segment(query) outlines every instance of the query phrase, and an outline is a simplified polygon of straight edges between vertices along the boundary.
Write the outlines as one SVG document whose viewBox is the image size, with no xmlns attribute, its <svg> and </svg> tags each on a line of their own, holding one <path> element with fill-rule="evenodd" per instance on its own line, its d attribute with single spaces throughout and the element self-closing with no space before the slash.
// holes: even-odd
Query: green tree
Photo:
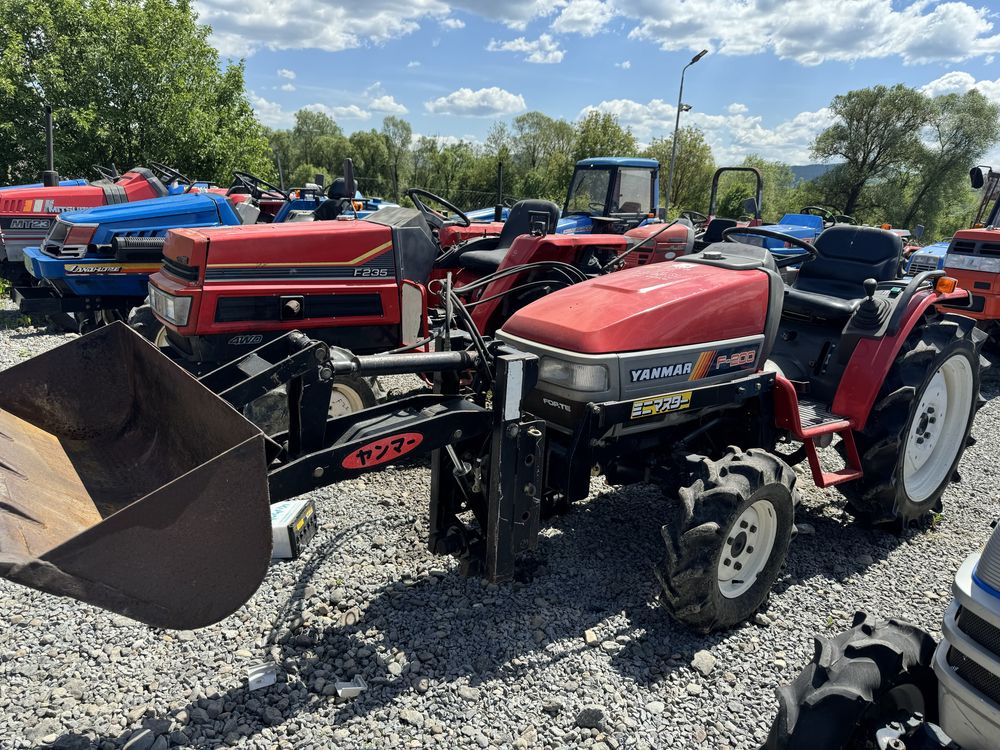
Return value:
<svg viewBox="0 0 1000 750">
<path fill-rule="evenodd" d="M 856 90 L 835 97 L 829 107 L 837 121 L 817 136 L 812 149 L 814 157 L 825 159 L 844 160 L 825 181 L 829 188 L 838 192 L 830 198 L 849 215 L 856 211 L 865 188 L 871 181 L 886 177 L 912 162 L 919 148 L 921 128 L 927 123 L 930 113 L 929 99 L 917 90 L 898 84 L 892 87 L 880 86 Z"/>
<path fill-rule="evenodd" d="M 188 0 L 5 0 L 0 3 L 0 174 L 7 180 L 32 179 L 44 165 L 43 103 L 50 103 L 55 111 L 57 167 L 65 174 L 85 174 L 93 163 L 116 163 L 124 168 L 154 160 L 171 164 L 193 177 L 229 182 L 231 170 L 238 168 L 274 176 L 266 134 L 256 119 L 245 92 L 243 63 L 221 66 L 218 54 L 208 41 L 209 27 L 199 24 Z"/>
<path fill-rule="evenodd" d="M 391 188 L 391 184 L 387 177 L 389 173 L 389 152 L 382 134 L 375 129 L 353 132 L 349 138 L 350 153 L 354 163 L 355 175 L 362 193 L 369 196 L 385 196 Z"/>
<path fill-rule="evenodd" d="M 673 214 L 685 209 L 706 210 L 715 164 L 711 149 L 701 130 L 695 127 L 683 127 L 678 132 L 678 147 L 675 165 L 672 193 L 669 201 Z M 666 197 L 667 175 L 671 157 L 673 141 L 672 137 L 653 140 L 647 149 L 643 152 L 643 156 L 658 160 L 661 166 L 660 195 L 661 201 Z"/>
<path fill-rule="evenodd" d="M 928 129 L 930 138 L 920 145 L 917 158 L 917 175 L 912 185 L 905 212 L 898 222 L 901 226 L 909 227 L 924 213 L 929 219 L 935 217 L 949 205 L 961 201 L 969 166 L 977 162 L 1000 137 L 1000 108 L 974 89 L 962 95 L 954 94 L 937 97 L 931 101 Z"/>
<path fill-rule="evenodd" d="M 403 171 L 411 146 L 412 136 L 412 128 L 408 122 L 398 117 L 390 116 L 383 119 L 382 135 L 388 155 L 393 199 L 398 203 L 400 199 L 400 184 L 404 178 Z"/>
<path fill-rule="evenodd" d="M 629 128 L 622 128 L 615 116 L 609 113 L 592 111 L 578 123 L 573 155 L 573 162 L 587 158 L 605 156 L 635 156 L 638 151 L 636 139 Z"/>
</svg>

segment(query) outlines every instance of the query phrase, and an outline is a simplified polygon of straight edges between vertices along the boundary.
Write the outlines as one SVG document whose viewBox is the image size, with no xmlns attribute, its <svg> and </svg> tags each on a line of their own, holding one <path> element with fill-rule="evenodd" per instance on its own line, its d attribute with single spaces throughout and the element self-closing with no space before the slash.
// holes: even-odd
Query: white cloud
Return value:
<svg viewBox="0 0 1000 750">
<path fill-rule="evenodd" d="M 975 87 L 981 94 L 995 103 L 1000 105 L 1000 79 L 977 81 L 973 75 L 963 71 L 951 71 L 923 86 L 920 90 L 930 96 L 937 96 L 952 93 L 964 94 Z"/>
<path fill-rule="evenodd" d="M 699 0 L 696 13 L 688 0 L 618 0 L 617 11 L 639 21 L 630 33 L 630 38 L 652 41 L 665 50 L 708 48 L 724 55 L 748 55 L 769 51 L 784 59 L 791 59 L 804 65 L 816 65 L 828 60 L 843 61 L 900 56 L 906 64 L 962 60 L 1000 51 L 1000 34 L 993 33 L 990 11 L 961 2 L 932 3 L 918 0 L 896 10 L 891 0 L 752 0 L 736 3 L 726 0 Z"/>
<path fill-rule="evenodd" d="M 409 110 L 403 105 L 395 101 L 394 97 L 386 94 L 375 97 L 368 105 L 371 111 L 394 115 L 403 115 L 407 114 Z"/>
<path fill-rule="evenodd" d="M 808 162 L 810 146 L 815 136 L 832 122 L 832 115 L 828 109 L 823 108 L 814 112 L 802 112 L 771 127 L 765 126 L 762 116 L 749 114 L 745 111 L 714 114 L 691 112 L 684 115 L 680 124 L 700 127 L 711 146 L 717 162 L 721 164 L 731 164 L 742 160 L 744 156 L 754 153 L 766 158 L 793 164 Z M 614 114 L 623 126 L 630 127 L 639 141 L 648 142 L 655 138 L 670 137 L 677 107 L 658 98 L 644 103 L 626 99 L 616 99 L 603 101 L 582 111 L 581 116 L 595 110 Z"/>
<path fill-rule="evenodd" d="M 316 103 L 303 106 L 302 109 L 306 109 L 324 113 L 336 120 L 365 120 L 370 119 L 371 113 L 355 104 L 340 106 L 328 106 L 324 104 Z"/>
<path fill-rule="evenodd" d="M 490 40 L 486 50 L 493 52 L 517 52 L 525 54 L 524 60 L 531 63 L 549 64 L 560 63 L 566 52 L 560 48 L 558 43 L 549 34 L 541 34 L 538 39 L 530 41 L 523 37 L 501 42 L 496 40 Z"/>
<path fill-rule="evenodd" d="M 563 8 L 552 24 L 552 29 L 559 33 L 576 33 L 586 36 L 592 36 L 601 31 L 615 14 L 610 2 L 602 2 L 602 0 L 569 0 L 568 4 Z"/>
<path fill-rule="evenodd" d="M 625 60 L 619 63 L 615 63 L 615 67 L 617 67 L 626 70 L 630 69 L 632 64 L 629 60 Z"/>
<path fill-rule="evenodd" d="M 277 71 L 277 75 L 282 78 L 290 80 L 294 80 L 296 77 L 296 73 L 290 69 L 284 68 L 279 68 Z"/>
<path fill-rule="evenodd" d="M 291 83 L 286 83 L 281 86 L 280 89 L 287 92 L 292 92 L 296 91 L 296 86 Z"/>
<path fill-rule="evenodd" d="M 727 108 L 727 112 L 730 114 L 742 114 L 747 112 L 748 108 L 745 104 L 739 103 L 731 103 Z"/>
<path fill-rule="evenodd" d="M 475 90 L 463 87 L 449 94 L 425 103 L 425 109 L 429 114 L 486 117 L 494 117 L 512 115 L 525 111 L 527 107 L 523 96 L 511 93 L 499 87 L 492 87 Z"/>
<path fill-rule="evenodd" d="M 421 62 L 419 61 L 411 61 L 407 63 L 407 68 L 416 68 L 421 66 Z"/>
<path fill-rule="evenodd" d="M 466 24 L 462 19 L 448 17 L 441 20 L 440 23 L 444 28 L 451 30 L 456 30 L 464 28 Z"/>
<path fill-rule="evenodd" d="M 293 118 L 293 114 L 284 110 L 279 104 L 258 96 L 252 91 L 250 91 L 248 97 L 259 121 L 266 126 L 274 128 L 285 128 L 291 125 Z"/>
</svg>

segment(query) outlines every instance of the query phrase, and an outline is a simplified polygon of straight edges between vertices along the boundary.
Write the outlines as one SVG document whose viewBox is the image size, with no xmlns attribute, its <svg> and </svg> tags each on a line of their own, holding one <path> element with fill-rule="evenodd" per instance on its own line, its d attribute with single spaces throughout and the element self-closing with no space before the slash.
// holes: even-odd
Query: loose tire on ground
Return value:
<svg viewBox="0 0 1000 750">
<path fill-rule="evenodd" d="M 662 600 L 671 616 L 699 632 L 707 632 L 729 628 L 750 618 L 766 601 L 785 559 L 792 534 L 794 507 L 797 502 L 796 475 L 790 467 L 774 455 L 759 449 L 744 451 L 731 447 L 721 459 L 714 461 L 706 457 L 693 457 L 693 482 L 678 491 L 679 501 L 671 503 L 670 516 L 661 530 L 666 549 L 665 558 L 657 573 L 663 589 Z"/>
<path fill-rule="evenodd" d="M 779 710 L 763 750 L 849 750 L 874 746 L 874 731 L 885 723 L 920 712 L 929 722 L 937 719 L 937 686 L 931 665 L 935 646 L 934 638 L 915 626 L 894 620 L 878 621 L 863 613 L 857 613 L 852 628 L 833 638 L 816 636 L 814 657 L 793 682 L 778 689 Z"/>
<path fill-rule="evenodd" d="M 981 361 L 980 351 L 985 337 L 971 319 L 953 315 L 931 316 L 918 324 L 907 338 L 888 374 L 874 404 L 865 429 L 855 435 L 864 473 L 861 479 L 840 486 L 850 510 L 864 523 L 906 527 L 926 514 L 941 509 L 940 497 L 956 473 L 956 468 L 968 443 L 973 417 L 983 402 L 979 392 Z"/>
</svg>

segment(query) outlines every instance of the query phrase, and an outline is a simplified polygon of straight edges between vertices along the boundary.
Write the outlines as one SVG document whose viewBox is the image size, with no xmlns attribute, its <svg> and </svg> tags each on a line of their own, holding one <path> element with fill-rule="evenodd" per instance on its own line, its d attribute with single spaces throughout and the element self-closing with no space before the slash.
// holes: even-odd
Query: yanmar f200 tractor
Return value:
<svg viewBox="0 0 1000 750">
<path fill-rule="evenodd" d="M 447 279 L 441 292 L 447 312 L 432 352 L 356 355 L 292 331 L 197 380 L 124 325 L 116 322 L 0 374 L 0 454 L 4 475 L 0 521 L 0 575 L 42 591 L 81 599 L 159 627 L 192 628 L 215 622 L 238 608 L 257 589 L 269 563 L 271 537 L 268 505 L 425 452 L 431 456 L 430 550 L 458 557 L 465 571 L 499 582 L 513 577 L 518 556 L 538 545 L 541 522 L 586 496 L 594 469 L 614 484 L 654 480 L 664 488 L 662 515 L 649 521 L 662 529 L 664 553 L 658 568 L 665 608 L 700 632 L 729 627 L 751 616 L 766 601 L 791 542 L 797 493 L 792 462 L 808 459 L 816 484 L 843 488 L 853 512 L 867 519 L 905 524 L 937 508 L 963 452 L 979 399 L 981 331 L 943 306 L 967 304 L 968 294 L 936 270 L 901 285 L 892 279 L 901 249 L 898 236 L 851 226 L 836 260 L 797 239 L 803 255 L 777 262 L 764 249 L 729 242 L 675 261 L 619 271 L 554 291 L 512 313 L 494 337 L 483 336 Z M 436 389 L 337 418 L 327 415 L 331 392 L 339 379 L 394 373 L 434 373 Z M 288 427 L 266 436 L 236 411 L 287 382 Z M 356 237 L 358 257 L 376 257 L 383 242 L 398 243 L 404 270 L 411 259 L 407 228 L 374 224 Z M 203 250 L 189 237 L 190 269 L 275 275 L 273 268 L 207 263 Z M 818 452 L 838 435 L 847 460 L 840 467 Z M 794 289 L 784 286 L 778 264 L 802 263 Z M 789 456 L 773 452 L 782 440 L 803 446 Z M 177 284 L 171 316 L 178 315 L 184 285 Z M 253 297 L 227 311 L 255 311 Z M 544 244 L 550 237 L 528 235 L 517 242 Z"/>
<path fill-rule="evenodd" d="M 123 203 L 151 198 L 156 198 L 182 192 L 194 183 L 172 168 L 152 163 L 153 170 L 137 166 L 113 180 L 103 179 L 89 184 L 52 187 L 31 187 L 6 190 L 0 193 L 0 277 L 16 282 L 25 281 L 27 274 L 23 265 L 23 251 L 26 247 L 39 245 L 49 232 L 60 214 L 102 205 Z"/>
</svg>

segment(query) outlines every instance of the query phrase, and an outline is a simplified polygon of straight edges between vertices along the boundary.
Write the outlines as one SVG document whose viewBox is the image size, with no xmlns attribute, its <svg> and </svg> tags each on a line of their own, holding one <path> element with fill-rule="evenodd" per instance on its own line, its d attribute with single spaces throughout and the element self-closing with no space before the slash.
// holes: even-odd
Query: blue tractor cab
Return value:
<svg viewBox="0 0 1000 750">
<path fill-rule="evenodd" d="M 598 157 L 577 161 L 556 233 L 576 234 L 603 233 L 623 233 L 656 218 L 659 192 L 659 163 L 654 159 L 627 157 Z"/>
</svg>

